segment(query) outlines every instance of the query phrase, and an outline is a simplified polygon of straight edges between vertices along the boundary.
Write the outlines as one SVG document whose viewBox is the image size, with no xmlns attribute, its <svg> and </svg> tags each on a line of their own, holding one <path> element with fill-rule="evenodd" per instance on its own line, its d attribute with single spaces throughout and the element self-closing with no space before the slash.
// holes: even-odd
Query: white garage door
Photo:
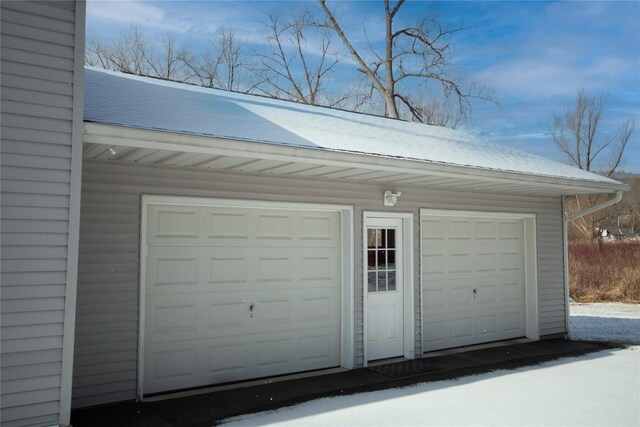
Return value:
<svg viewBox="0 0 640 427">
<path fill-rule="evenodd" d="M 421 222 L 422 239 L 423 327 L 423 350 L 427 351 L 520 337 L 526 334 L 524 245 L 524 220 L 513 219 L 424 215 Z"/>
<path fill-rule="evenodd" d="M 144 390 L 145 394 L 301 371 L 340 366 L 340 333 L 341 255 L 340 214 L 336 212 L 319 212 L 149 204 L 147 210 L 146 235 L 147 252 L 145 268 Z"/>
</svg>

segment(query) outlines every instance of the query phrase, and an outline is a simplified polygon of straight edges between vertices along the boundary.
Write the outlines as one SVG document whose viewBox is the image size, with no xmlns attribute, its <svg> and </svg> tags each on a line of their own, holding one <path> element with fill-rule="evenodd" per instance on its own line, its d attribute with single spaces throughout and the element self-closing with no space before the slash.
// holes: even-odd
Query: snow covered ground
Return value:
<svg viewBox="0 0 640 427">
<path fill-rule="evenodd" d="M 574 340 L 583 340 L 606 341 L 640 345 L 640 305 L 636 304 L 604 303 L 595 303 L 593 304 L 571 304 L 570 309 L 571 318 L 570 329 L 570 338 Z"/>
<path fill-rule="evenodd" d="M 534 366 L 417 385 L 409 387 L 340 397 L 321 399 L 278 410 L 249 415 L 227 420 L 226 426 L 433 426 L 447 425 L 464 426 L 640 426 L 640 346 L 633 346 L 626 349 L 611 349 L 573 358 L 566 358 Z M 572 321 L 571 326 L 573 339 L 600 339 L 608 341 L 633 342 L 640 343 L 640 307 L 621 304 L 577 304 L 571 306 Z"/>
<path fill-rule="evenodd" d="M 536 366 L 461 378 L 456 380 L 427 383 L 403 388 L 318 400 L 279 410 L 244 416 L 230 420 L 224 425 L 229 426 L 436 426 L 444 425 L 473 426 L 640 426 L 640 346 L 627 349 L 607 350 L 575 358 L 566 358 Z"/>
</svg>

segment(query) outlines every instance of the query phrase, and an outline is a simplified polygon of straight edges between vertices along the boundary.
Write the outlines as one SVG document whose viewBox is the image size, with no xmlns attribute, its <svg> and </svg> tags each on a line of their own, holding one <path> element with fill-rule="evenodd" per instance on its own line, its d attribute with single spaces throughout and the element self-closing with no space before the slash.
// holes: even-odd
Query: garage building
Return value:
<svg viewBox="0 0 640 427">
<path fill-rule="evenodd" d="M 160 393 L 271 376 L 341 367 L 348 369 L 366 366 L 369 361 L 391 358 L 418 358 L 431 351 L 519 338 L 539 339 L 563 334 L 567 331 L 564 265 L 562 195 L 595 192 L 612 192 L 621 188 L 617 182 L 558 163 L 492 144 L 458 131 L 344 111 L 92 69 L 85 70 L 85 127 L 73 403 L 77 407 L 134 399 Z"/>
</svg>

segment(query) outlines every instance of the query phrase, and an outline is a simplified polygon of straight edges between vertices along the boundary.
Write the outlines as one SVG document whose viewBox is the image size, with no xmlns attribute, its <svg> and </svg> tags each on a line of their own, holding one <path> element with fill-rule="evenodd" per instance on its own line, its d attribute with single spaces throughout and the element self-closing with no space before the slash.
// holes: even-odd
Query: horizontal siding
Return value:
<svg viewBox="0 0 640 427">
<path fill-rule="evenodd" d="M 354 205 L 355 239 L 356 356 L 358 367 L 363 363 L 363 308 L 361 242 L 362 221 L 365 210 L 394 210 L 414 213 L 414 241 L 416 254 L 420 246 L 419 208 L 499 211 L 536 214 L 538 226 L 540 333 L 544 335 L 564 331 L 564 301 L 562 255 L 562 222 L 560 197 L 535 197 L 520 195 L 467 193 L 433 190 L 408 186 L 397 186 L 392 189 L 403 193 L 396 208 L 382 208 L 382 193 L 389 188 L 382 184 L 344 183 L 324 180 L 216 172 L 92 161 L 85 161 L 83 168 L 83 189 L 81 211 L 81 225 L 73 405 L 79 407 L 136 399 L 137 363 L 139 244 L 140 203 L 142 194 L 153 194 Z M 419 268 L 420 256 L 414 256 L 416 330 L 415 345 L 417 355 L 421 352 Z"/>
<path fill-rule="evenodd" d="M 1 418 L 3 426 L 50 425 L 59 423 L 68 234 L 73 106 L 75 23 L 75 2 L 56 2 L 6 1 L 1 3 L 1 77 L 0 106 L 2 113 L 0 135 L 2 139 L 1 156 L 2 197 L 0 210 L 2 255 L 1 270 L 2 296 L 0 316 L 1 326 Z"/>
</svg>

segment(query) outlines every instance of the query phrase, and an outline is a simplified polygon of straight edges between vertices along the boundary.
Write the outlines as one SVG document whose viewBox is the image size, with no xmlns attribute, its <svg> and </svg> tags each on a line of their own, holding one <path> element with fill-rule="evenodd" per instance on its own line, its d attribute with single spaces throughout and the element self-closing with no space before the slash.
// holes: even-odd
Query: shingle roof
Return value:
<svg viewBox="0 0 640 427">
<path fill-rule="evenodd" d="M 486 141 L 457 130 L 304 104 L 114 72 L 87 68 L 85 75 L 85 94 L 84 121 L 133 128 L 212 137 L 310 149 L 347 152 L 482 169 L 614 184 L 620 184 L 614 180 L 538 156 Z"/>
</svg>

